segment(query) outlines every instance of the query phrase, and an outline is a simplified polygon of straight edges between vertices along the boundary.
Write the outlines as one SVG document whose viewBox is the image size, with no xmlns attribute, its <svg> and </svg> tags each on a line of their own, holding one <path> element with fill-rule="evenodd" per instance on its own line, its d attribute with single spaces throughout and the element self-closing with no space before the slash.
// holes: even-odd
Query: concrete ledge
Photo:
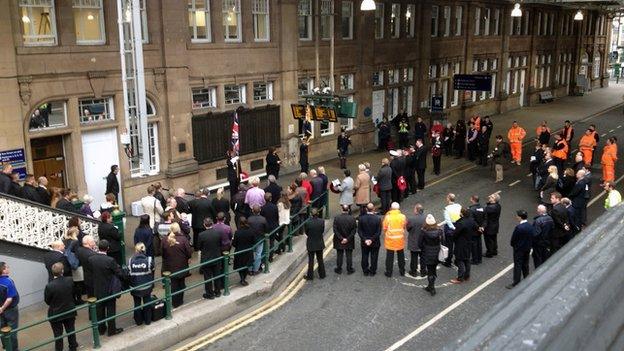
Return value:
<svg viewBox="0 0 624 351">
<path fill-rule="evenodd" d="M 256 305 L 260 305 L 264 299 L 270 296 L 290 282 L 289 280 L 305 261 L 307 257 L 306 244 L 306 236 L 302 235 L 293 238 L 293 252 L 280 255 L 270 266 L 270 273 L 252 277 L 249 285 L 245 287 L 236 284 L 230 291 L 230 295 L 213 300 L 199 299 L 186 301 L 184 305 L 172 311 L 172 320 L 163 319 L 148 326 L 133 326 L 127 329 L 121 334 L 112 338 L 103 337 L 102 346 L 99 350 L 146 350 L 155 349 L 154 342 L 158 343 L 157 349 L 166 349 L 178 343 L 218 324 Z M 331 235 L 331 222 L 326 220 L 326 227 L 325 238 Z M 237 281 L 237 274 L 231 275 L 231 281 Z M 203 287 L 197 287 L 191 291 L 199 290 L 203 291 Z"/>
</svg>

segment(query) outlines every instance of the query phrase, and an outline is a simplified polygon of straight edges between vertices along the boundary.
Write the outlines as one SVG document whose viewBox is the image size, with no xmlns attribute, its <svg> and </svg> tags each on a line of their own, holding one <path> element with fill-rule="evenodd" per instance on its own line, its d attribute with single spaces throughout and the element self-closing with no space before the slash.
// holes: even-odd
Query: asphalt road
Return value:
<svg viewBox="0 0 624 351">
<path fill-rule="evenodd" d="M 360 351 L 385 350 L 421 326 L 421 332 L 404 342 L 399 349 L 439 349 L 460 335 L 509 291 L 503 287 L 511 282 L 511 270 L 495 280 L 490 279 L 512 263 L 509 239 L 515 224 L 515 210 L 522 208 L 533 214 L 538 203 L 537 194 L 532 188 L 528 168 L 528 157 L 532 144 L 524 147 L 524 163 L 520 166 L 510 166 L 506 171 L 503 183 L 494 184 L 491 168 L 476 167 L 429 186 L 422 192 L 405 200 L 402 205 L 404 213 L 411 210 L 417 201 L 425 205 L 425 213 L 432 213 L 440 223 L 446 194 L 451 191 L 457 195 L 459 204 L 468 205 L 470 196 L 476 194 L 485 200 L 489 194 L 500 192 L 502 211 L 499 239 L 499 256 L 484 260 L 483 264 L 472 267 L 471 281 L 457 286 L 448 283 L 456 274 L 456 269 L 440 266 L 438 270 L 437 295 L 432 297 L 422 289 L 426 283 L 426 278 L 400 277 L 395 266 L 393 278 L 383 276 L 385 251 L 380 251 L 378 274 L 374 277 L 364 277 L 361 272 L 359 247 L 354 253 L 355 275 L 336 275 L 333 271 L 335 264 L 334 250 L 326 258 L 327 279 L 308 282 L 302 290 L 281 308 L 249 325 L 206 346 L 204 350 L 349 350 Z M 601 140 L 598 157 L 600 157 L 605 138 L 614 134 L 624 143 L 624 120 L 620 108 L 575 124 L 575 141 L 572 149 L 576 149 L 581 134 L 589 124 L 596 124 Z M 600 198 L 587 210 L 590 221 L 601 215 L 604 198 Z M 598 164 L 593 173 L 592 199 L 602 191 L 598 185 L 602 170 Z M 465 301 L 440 318 L 436 316 L 459 300 Z M 624 173 L 621 161 L 616 169 L 616 178 Z M 479 287 L 480 291 L 466 300 L 466 296 Z M 532 137 L 533 127 L 525 126 L 528 134 Z M 435 317 L 435 323 L 430 322 Z"/>
</svg>

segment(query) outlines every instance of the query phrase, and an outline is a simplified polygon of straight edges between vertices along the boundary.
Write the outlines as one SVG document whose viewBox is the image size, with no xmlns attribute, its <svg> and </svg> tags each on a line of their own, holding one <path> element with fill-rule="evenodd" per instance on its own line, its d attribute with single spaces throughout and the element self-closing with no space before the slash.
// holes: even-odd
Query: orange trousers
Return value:
<svg viewBox="0 0 624 351">
<path fill-rule="evenodd" d="M 522 152 L 522 143 L 520 142 L 511 142 L 510 145 L 511 152 L 512 156 L 513 161 L 521 162 Z"/>
<path fill-rule="evenodd" d="M 583 154 L 583 160 L 584 164 L 589 164 L 591 165 L 593 150 L 592 148 L 579 148 L 579 152 L 580 150 Z"/>
<path fill-rule="evenodd" d="M 603 182 L 611 182 L 615 181 L 615 169 L 614 165 L 608 165 L 602 164 Z"/>
</svg>

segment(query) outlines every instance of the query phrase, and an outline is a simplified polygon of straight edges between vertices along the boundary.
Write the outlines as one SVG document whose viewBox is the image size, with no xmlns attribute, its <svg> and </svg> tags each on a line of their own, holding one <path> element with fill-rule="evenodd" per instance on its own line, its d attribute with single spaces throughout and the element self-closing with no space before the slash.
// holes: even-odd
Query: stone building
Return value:
<svg viewBox="0 0 624 351">
<path fill-rule="evenodd" d="M 523 4 L 523 17 L 511 18 L 512 1 L 379 1 L 376 11 L 360 12 L 360 1 L 328 0 L 143 0 L 141 14 L 150 139 L 150 175 L 142 174 L 134 152 L 121 143 L 119 136 L 126 131 L 121 80 L 116 0 L 8 0 L 0 2 L 0 109 L 0 151 L 23 149 L 29 174 L 47 175 L 53 186 L 68 187 L 103 200 L 104 180 L 111 164 L 119 164 L 124 206 L 144 195 L 147 185 L 160 180 L 166 187 L 182 187 L 188 190 L 225 183 L 224 153 L 228 146 L 233 110 L 242 105 L 246 110 L 241 116 L 242 169 L 253 174 L 263 173 L 265 151 L 268 146 L 278 146 L 286 168 L 297 169 L 299 122 L 292 118 L 290 105 L 317 86 L 330 86 L 330 22 L 334 20 L 334 91 L 358 102 L 357 118 L 336 123 L 314 122 L 310 159 L 316 161 L 334 157 L 336 138 L 342 125 L 351 131 L 355 153 L 375 147 L 374 121 L 404 111 L 410 114 L 453 121 L 477 114 L 495 114 L 539 102 L 539 92 L 550 91 L 555 97 L 578 92 L 577 84 L 586 90 L 607 86 L 607 56 L 610 19 L 602 12 L 585 10 L 583 21 L 573 21 L 575 9 L 541 4 Z M 480 93 L 453 91 L 452 76 L 458 73 L 490 73 L 493 78 L 492 91 Z M 443 95 L 444 114 L 431 117 L 428 104 L 432 95 Z M 36 108 L 44 112 L 45 118 L 33 115 Z"/>
</svg>

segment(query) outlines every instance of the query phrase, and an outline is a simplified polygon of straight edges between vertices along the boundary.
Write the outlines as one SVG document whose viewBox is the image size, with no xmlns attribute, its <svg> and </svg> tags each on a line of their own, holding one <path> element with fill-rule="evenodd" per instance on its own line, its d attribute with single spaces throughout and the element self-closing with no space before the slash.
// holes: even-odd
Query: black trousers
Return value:
<svg viewBox="0 0 624 351">
<path fill-rule="evenodd" d="M 409 193 L 416 193 L 417 191 L 417 185 L 416 181 L 415 170 L 409 169 L 410 170 L 406 170 L 406 181 L 408 185 L 408 189 Z"/>
<path fill-rule="evenodd" d="M 433 155 L 432 160 L 433 158 L 434 174 L 439 175 L 441 172 L 441 156 L 434 156 Z"/>
<path fill-rule="evenodd" d="M 470 241 L 472 258 L 471 264 L 480 264 L 482 261 L 482 253 L 483 247 L 482 242 L 481 235 L 477 235 L 479 236 L 472 237 Z"/>
<path fill-rule="evenodd" d="M 457 279 L 461 281 L 462 281 L 466 280 L 470 278 L 471 264 L 470 259 L 456 259 L 456 263 L 458 268 L 458 274 Z"/>
<path fill-rule="evenodd" d="M 383 151 L 387 151 L 387 149 L 389 138 L 379 138 L 379 150 Z"/>
<path fill-rule="evenodd" d="M 424 189 L 425 185 L 425 168 L 420 168 L 416 170 L 418 181 L 418 188 L 420 189 Z"/>
<path fill-rule="evenodd" d="M 386 272 L 390 275 L 392 274 L 393 270 L 394 257 L 395 251 L 393 250 L 386 250 Z M 397 252 L 396 250 L 397 256 L 397 261 L 399 269 L 400 274 L 404 276 L 405 270 L 405 257 L 404 250 L 398 250 Z"/>
<path fill-rule="evenodd" d="M 96 307 L 96 312 L 98 320 L 102 320 L 106 318 L 111 317 L 116 314 L 116 300 L 112 299 L 102 303 L 98 303 Z M 99 330 L 100 334 L 104 334 L 108 328 L 109 333 L 116 331 L 116 324 L 115 319 L 112 319 L 107 322 L 107 325 L 101 324 L 98 325 Z"/>
<path fill-rule="evenodd" d="M 300 161 L 300 166 L 301 172 L 308 173 L 309 169 L 309 163 L 306 161 L 305 163 L 301 163 Z"/>
<path fill-rule="evenodd" d="M 445 264 L 449 265 L 453 262 L 452 261 L 454 250 L 454 242 L 453 238 L 454 230 L 449 230 L 445 233 L 444 240 L 444 244 L 449 250 L 447 259 L 445 260 Z"/>
<path fill-rule="evenodd" d="M 198 245 L 198 237 L 201 232 L 206 229 L 192 227 L 193 237 L 193 239 L 192 244 L 193 242 L 194 251 L 199 251 L 200 249 Z"/>
<path fill-rule="evenodd" d="M 134 316 L 134 320 L 137 325 L 141 325 L 143 324 L 147 325 L 151 324 L 152 318 L 152 312 L 154 308 L 154 305 L 151 305 L 135 310 L 133 316 Z M 148 304 L 152 301 L 151 292 L 143 296 L 133 296 L 134 306 L 135 308 L 144 304 Z"/>
<path fill-rule="evenodd" d="M 497 235 L 484 235 L 484 238 L 486 250 L 486 255 L 497 255 L 497 248 L 498 250 L 497 241 Z"/>
<path fill-rule="evenodd" d="M 323 250 L 316 251 L 308 251 L 308 264 L 307 277 L 311 279 L 313 278 L 314 264 L 314 260 L 315 256 L 318 263 L 318 273 L 320 278 L 324 278 L 326 275 L 323 258 Z"/>
<path fill-rule="evenodd" d="M 579 207 L 574 207 L 575 215 L 577 222 L 577 224 L 581 224 L 579 225 L 584 226 L 587 224 L 587 205 Z"/>
<path fill-rule="evenodd" d="M 488 150 L 489 149 L 485 148 L 486 149 L 480 148 L 479 153 L 479 160 L 478 160 L 480 165 L 485 167 L 488 163 L 487 160 Z"/>
<path fill-rule="evenodd" d="M 378 260 L 378 256 L 380 248 L 378 247 L 374 247 L 363 245 L 361 246 L 362 254 L 361 266 L 364 273 L 375 274 L 377 270 Z"/>
<path fill-rule="evenodd" d="M 185 288 L 186 287 L 185 282 L 185 278 L 179 277 L 172 277 L 171 280 L 171 290 L 172 294 Z M 181 306 L 184 302 L 184 292 L 179 293 L 179 294 L 172 296 L 172 304 L 174 308 Z"/>
<path fill-rule="evenodd" d="M 217 263 L 212 265 L 202 267 L 202 271 L 203 275 L 205 281 L 217 276 L 221 274 L 223 270 L 222 271 L 221 263 Z M 204 283 L 205 293 L 208 296 L 213 296 L 218 293 L 220 293 L 222 283 L 221 278 Z"/>
<path fill-rule="evenodd" d="M 343 258 L 346 254 L 346 267 L 347 271 L 353 271 L 353 261 L 352 256 L 353 250 L 351 249 L 344 249 L 346 250 L 337 249 L 337 259 L 336 263 L 337 267 L 338 270 L 342 270 L 343 262 Z"/>
<path fill-rule="evenodd" d="M 407 133 L 398 133 L 399 145 L 398 145 L 400 149 L 407 147 L 409 144 L 409 134 Z"/>
<path fill-rule="evenodd" d="M 234 198 L 234 196 L 238 193 L 238 189 L 240 182 L 236 180 L 237 181 L 229 181 L 229 188 L 230 196 L 230 200 Z"/>
<path fill-rule="evenodd" d="M 423 256 L 422 251 L 410 251 L 411 255 L 410 256 L 410 274 L 415 275 L 413 274 L 417 274 L 418 270 L 418 266 L 420 265 L 420 272 L 424 273 L 425 271 L 424 257 Z"/>
<path fill-rule="evenodd" d="M 391 195 L 391 190 L 381 190 L 380 193 L 381 209 L 381 213 L 384 214 L 390 209 L 391 201 L 392 200 Z"/>
<path fill-rule="evenodd" d="M 430 288 L 434 288 L 435 286 L 435 281 L 437 277 L 437 264 L 432 264 L 434 265 L 426 265 L 428 282 L 428 287 Z"/>
<path fill-rule="evenodd" d="M 513 260 L 514 264 L 513 271 L 513 285 L 517 285 L 521 280 L 522 278 L 526 279 L 529 274 L 529 251 L 518 251 L 514 250 L 513 255 Z"/>
<path fill-rule="evenodd" d="M 393 180 L 393 187 L 391 193 L 391 198 L 392 202 L 396 202 L 400 203 L 403 199 L 403 192 L 399 190 L 398 186 L 396 184 L 396 180 Z"/>
<path fill-rule="evenodd" d="M 50 321 L 51 327 L 55 338 L 59 337 L 64 334 L 63 329 L 67 335 L 68 334 L 74 332 L 75 328 L 75 317 L 73 317 L 58 321 Z M 69 346 L 69 350 L 75 350 L 78 348 L 78 344 L 76 341 L 76 334 L 72 334 L 67 336 Z M 63 339 L 61 338 L 55 341 L 55 351 L 63 351 Z"/>
<path fill-rule="evenodd" d="M 533 247 L 532 255 L 534 264 L 534 268 L 536 269 L 547 260 L 550 255 L 549 251 L 546 245 L 540 244 L 534 244 Z"/>
<path fill-rule="evenodd" d="M 478 147 L 476 143 L 477 142 L 472 142 L 468 143 L 468 157 L 470 161 L 475 161 L 477 157 L 478 151 Z"/>
</svg>

